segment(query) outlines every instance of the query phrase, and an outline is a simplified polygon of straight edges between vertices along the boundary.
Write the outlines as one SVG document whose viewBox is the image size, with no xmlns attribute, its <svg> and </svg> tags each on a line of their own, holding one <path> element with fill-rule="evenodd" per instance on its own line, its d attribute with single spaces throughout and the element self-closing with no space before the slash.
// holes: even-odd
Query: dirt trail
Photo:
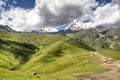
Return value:
<svg viewBox="0 0 120 80">
<path fill-rule="evenodd" d="M 84 77 L 80 77 L 80 80 L 120 80 L 120 61 L 116 60 L 114 60 L 111 58 L 106 57 L 96 52 L 91 52 L 90 54 L 93 56 L 95 56 L 99 58 L 99 61 L 101 65 L 110 69 L 110 70 L 107 71 L 102 73 L 89 75 Z"/>
</svg>

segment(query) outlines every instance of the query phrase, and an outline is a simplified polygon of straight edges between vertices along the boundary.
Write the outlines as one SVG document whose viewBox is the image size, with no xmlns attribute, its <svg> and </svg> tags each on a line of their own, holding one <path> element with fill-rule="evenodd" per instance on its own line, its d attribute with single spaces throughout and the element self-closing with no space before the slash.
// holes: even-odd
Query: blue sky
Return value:
<svg viewBox="0 0 120 80">
<path fill-rule="evenodd" d="M 30 9 L 34 8 L 35 4 L 35 0 L 8 0 L 7 3 L 6 7 L 5 5 L 6 10 L 9 10 L 10 8 L 10 6 L 16 7 L 20 7 L 26 9 Z"/>
<path fill-rule="evenodd" d="M 33 9 L 35 5 L 35 0 L 8 0 L 7 3 L 7 5 L 5 7 L 6 10 L 9 10 L 10 9 L 10 5 L 12 5 L 14 7 L 18 7 L 26 9 Z M 113 0 L 96 0 L 97 3 L 98 1 L 98 6 L 96 7 L 91 8 L 93 11 L 97 9 L 96 8 L 99 6 L 103 6 L 106 5 L 106 4 L 111 2 Z M 92 21 L 89 19 L 85 20 L 82 22 L 86 23 Z M 13 20 L 11 19 L 9 18 L 9 20 Z"/>
<path fill-rule="evenodd" d="M 35 4 L 35 0 L 8 0 L 7 3 L 6 7 L 5 5 L 6 10 L 10 9 L 10 5 L 14 6 L 15 7 L 20 7 L 26 9 L 30 9 L 34 8 Z M 106 5 L 106 4 L 111 2 L 113 0 L 96 0 L 96 3 L 97 1 L 99 5 L 97 6 L 101 6 Z"/>
<path fill-rule="evenodd" d="M 106 4 L 111 2 L 113 0 L 95 0 L 98 2 L 99 6 L 101 6 L 106 5 Z"/>
</svg>

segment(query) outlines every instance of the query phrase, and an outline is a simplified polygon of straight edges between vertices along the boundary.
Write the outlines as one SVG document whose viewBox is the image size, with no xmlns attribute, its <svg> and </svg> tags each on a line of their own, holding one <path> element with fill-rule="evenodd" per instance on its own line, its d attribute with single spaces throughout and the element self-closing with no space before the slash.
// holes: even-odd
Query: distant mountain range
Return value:
<svg viewBox="0 0 120 80">
<path fill-rule="evenodd" d="M 69 24 L 66 24 L 58 27 L 55 29 L 54 27 L 54 30 L 47 31 L 44 33 L 62 34 L 70 36 L 68 35 L 71 34 L 72 34 L 72 37 L 80 41 L 81 41 L 91 47 L 97 50 L 102 49 L 109 49 L 120 50 L 120 27 L 115 27 L 104 25 L 99 25 L 95 27 L 94 28 L 91 22 L 89 23 L 83 23 L 77 20 L 75 20 Z M 57 29 L 59 28 L 60 30 Z"/>
<path fill-rule="evenodd" d="M 61 34 L 65 33 L 68 33 L 77 32 L 81 30 L 93 27 L 92 24 L 92 22 L 84 23 L 80 21 L 76 20 L 74 20 L 70 23 L 66 24 L 55 27 L 50 27 L 40 28 L 33 30 L 32 31 L 32 32 L 39 33 L 63 33 Z"/>
<path fill-rule="evenodd" d="M 120 27 L 110 27 L 112 26 L 108 27 L 107 25 L 107 27 L 104 25 L 105 26 L 99 25 L 94 28 L 93 27 L 91 22 L 89 23 L 83 23 L 77 20 L 75 20 L 69 24 L 64 24 L 66 25 L 59 26 L 55 28 L 50 27 L 44 28 L 40 28 L 32 31 L 32 33 L 39 33 L 37 34 L 43 33 L 58 34 L 62 34 L 66 35 L 71 36 L 76 39 L 83 42 L 84 43 L 93 48 L 97 50 L 100 49 L 104 48 L 107 49 L 111 49 L 120 50 Z M 3 29 L 9 32 L 16 32 L 16 31 L 12 29 L 8 26 L 4 26 L 0 25 L 0 29 Z M 71 34 L 73 35 L 68 35 Z"/>
<path fill-rule="evenodd" d="M 91 27 L 93 26 L 87 27 L 83 26 L 80 22 L 76 21 L 71 22 L 73 23 L 63 25 L 53 29 L 54 28 L 44 28 L 39 30 L 42 32 L 33 32 L 35 31 L 29 32 L 19 32 L 15 31 L 8 26 L 0 26 L 0 72 L 3 74 L 0 74 L 1 77 L 0 80 L 4 79 L 7 80 L 11 79 L 12 80 L 32 80 L 30 79 L 37 80 L 66 80 L 77 80 L 76 77 L 88 75 L 93 74 L 98 74 L 98 73 L 110 70 L 103 66 L 100 65 L 103 64 L 103 59 L 101 62 L 101 58 L 99 62 L 99 57 L 92 53 L 103 54 L 109 57 L 110 55 L 110 61 L 117 61 L 115 59 L 118 59 L 117 62 L 120 58 L 120 28 L 107 27 L 103 26 L 100 25 L 94 28 Z M 60 31 L 54 32 L 52 31 L 56 31 L 56 29 Z M 36 75 L 32 74 L 36 72 Z M 114 58 L 113 60 L 112 58 L 111 60 L 112 56 Z M 114 62 L 109 62 L 112 63 Z"/>
</svg>

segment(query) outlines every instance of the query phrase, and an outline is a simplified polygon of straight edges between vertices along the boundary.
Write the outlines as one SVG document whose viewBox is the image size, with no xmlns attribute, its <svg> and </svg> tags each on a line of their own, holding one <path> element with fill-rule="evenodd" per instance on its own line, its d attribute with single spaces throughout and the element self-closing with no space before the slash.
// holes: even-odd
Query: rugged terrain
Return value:
<svg viewBox="0 0 120 80">
<path fill-rule="evenodd" d="M 117 79 L 119 79 L 117 77 L 117 73 L 119 73 L 119 61 L 120 57 L 119 44 L 119 29 L 111 29 L 105 33 L 105 38 L 110 39 L 113 43 L 113 41 L 118 42 L 111 46 L 110 47 L 110 43 L 107 47 L 101 47 L 101 43 L 97 44 L 98 43 L 93 40 L 97 40 L 101 42 L 105 41 L 100 39 L 105 39 L 100 35 L 104 33 L 102 33 L 98 31 L 93 29 L 88 29 L 78 32 L 80 33 L 75 34 L 74 33 L 75 37 L 71 36 L 73 37 L 66 36 L 66 34 L 38 34 L 30 32 L 16 32 L 12 30 L 9 28 L 0 28 L 0 79 L 3 80 L 77 80 L 81 79 L 81 80 L 85 79 L 85 80 L 89 79 L 93 80 L 93 78 L 96 80 L 102 79 L 99 77 L 104 76 L 102 77 L 110 80 L 111 77 L 112 80 Z M 118 38 L 113 38 L 116 34 Z M 98 32 L 99 36 L 97 37 L 96 38 Z M 34 76 L 33 73 L 37 73 Z M 107 37 L 108 35 L 112 37 Z M 91 45 L 94 43 L 93 47 Z M 108 75 L 111 75 L 109 78 Z M 90 41 L 86 40 L 89 39 Z M 114 49 L 112 48 L 111 47 L 114 47 Z M 95 32 L 92 31 L 94 30 Z M 91 44 L 90 43 L 90 42 L 91 40 Z"/>
<path fill-rule="evenodd" d="M 119 27 L 117 28 L 108 28 L 101 26 L 99 26 L 95 28 L 86 29 L 81 31 L 74 35 L 74 38 L 79 39 L 79 41 L 82 41 L 92 47 L 97 50 L 104 49 L 102 48 L 107 49 L 120 50 L 120 34 L 119 36 L 120 32 L 120 28 Z"/>
</svg>

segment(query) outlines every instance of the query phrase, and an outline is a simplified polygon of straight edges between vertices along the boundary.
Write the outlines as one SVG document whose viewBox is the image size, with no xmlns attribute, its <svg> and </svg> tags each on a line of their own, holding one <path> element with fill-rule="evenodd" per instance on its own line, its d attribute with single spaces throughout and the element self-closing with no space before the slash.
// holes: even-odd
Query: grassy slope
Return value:
<svg viewBox="0 0 120 80">
<path fill-rule="evenodd" d="M 67 38 L 61 35 L 52 35 L 50 39 L 48 39 L 44 45 L 45 47 L 41 49 L 42 50 L 35 54 L 34 54 L 30 61 L 25 64 L 22 68 L 23 71 L 26 71 L 30 73 L 35 71 L 36 73 L 37 71 L 38 75 L 44 75 L 51 74 L 51 76 L 55 77 L 57 76 L 62 77 L 66 77 L 68 78 L 73 75 L 81 75 L 93 73 L 100 72 L 104 70 L 106 70 L 98 64 L 96 63 L 97 61 L 97 59 L 93 57 L 90 56 L 89 51 L 88 51 L 85 49 L 82 48 L 86 45 L 82 44 L 81 44 L 72 39 L 67 37 Z M 51 43 L 53 44 L 50 44 Z"/>
<path fill-rule="evenodd" d="M 115 59 L 120 60 L 120 51 L 110 50 L 102 50 L 100 51 L 99 52 L 99 53 L 107 57 L 109 57 Z"/>
<path fill-rule="evenodd" d="M 1 30 L 0 28 L 0 67 L 3 67 L 8 69 L 12 69 L 17 67 L 18 65 L 19 67 L 19 64 L 23 63 L 28 60 L 30 55 L 34 53 L 35 49 L 36 49 L 38 48 L 30 44 L 24 43 L 26 42 L 23 38 L 18 35 L 20 34 L 15 33 L 11 33 L 4 30 Z"/>
<path fill-rule="evenodd" d="M 40 77 L 37 77 L 36 75 L 36 77 L 32 75 L 29 75 L 25 73 L 16 71 L 11 71 L 6 69 L 0 68 L 0 80 L 40 80 Z"/>
<path fill-rule="evenodd" d="M 92 29 L 87 29 L 82 31 L 81 31 L 76 34 L 75 37 L 80 40 L 84 42 L 90 46 L 97 50 L 100 48 L 102 48 L 102 44 L 103 44 L 101 39 L 100 38 L 96 38 L 99 36 L 97 32 L 96 32 Z M 98 45 L 99 45 L 99 46 L 98 47 Z"/>
<path fill-rule="evenodd" d="M 68 37 L 66 37 L 62 35 L 56 35 L 44 34 L 38 35 L 31 33 L 26 33 L 16 34 L 3 31 L 3 33 L 1 30 L 0 34 L 0 38 L 3 42 L 0 45 L 0 67 L 1 65 L 0 72 L 0 79 L 10 80 L 37 80 L 40 75 L 42 79 L 43 80 L 58 80 L 58 77 L 60 80 L 64 80 L 66 79 L 71 80 L 69 79 L 74 79 L 74 76 L 81 75 L 89 74 L 94 73 L 100 72 L 106 70 L 97 63 L 97 59 L 94 57 L 90 56 L 89 51 L 85 49 L 83 49 L 85 45 L 77 42 Z M 22 66 L 22 68 L 17 71 L 11 71 L 3 69 L 1 68 L 7 66 L 6 68 L 8 69 L 12 69 L 18 65 L 21 61 L 25 61 L 27 56 L 28 59 L 30 57 L 29 62 L 27 58 L 27 62 L 26 64 Z M 40 52 L 39 50 L 36 54 L 31 55 L 34 51 L 31 51 L 31 47 L 29 47 L 33 45 L 27 44 L 23 44 L 24 43 L 31 43 L 40 48 Z M 31 74 L 33 71 L 37 72 L 38 76 L 33 77 Z M 18 58 L 15 57 L 16 54 Z M 3 43 L 5 42 L 7 45 Z M 13 51 L 10 50 L 13 49 Z M 33 46 L 32 49 L 33 50 Z M 19 58 L 18 56 L 19 54 Z M 18 77 L 19 75 L 19 79 Z"/>
<path fill-rule="evenodd" d="M 26 40 L 27 40 L 27 42 L 35 45 L 40 48 L 42 47 L 43 49 L 46 45 L 47 46 L 59 40 L 66 40 L 70 38 L 68 37 L 66 37 L 62 35 L 56 34 L 57 35 L 47 34 L 40 34 L 38 35 L 34 33 L 23 33 L 19 34 Z"/>
<path fill-rule="evenodd" d="M 0 39 L 9 40 L 9 41 L 22 42 L 27 42 L 25 39 L 18 35 L 20 34 L 16 33 L 8 32 L 7 31 L 0 29 Z"/>
<path fill-rule="evenodd" d="M 36 47 L 30 44 L 15 42 L 14 42 L 6 40 L 0 39 L 0 63 L 1 61 L 0 67 L 9 68 L 7 69 L 12 69 L 14 67 L 18 66 L 18 65 L 23 63 L 27 61 L 28 61 L 30 54 L 31 56 L 34 52 L 36 48 L 37 49 Z"/>
</svg>

